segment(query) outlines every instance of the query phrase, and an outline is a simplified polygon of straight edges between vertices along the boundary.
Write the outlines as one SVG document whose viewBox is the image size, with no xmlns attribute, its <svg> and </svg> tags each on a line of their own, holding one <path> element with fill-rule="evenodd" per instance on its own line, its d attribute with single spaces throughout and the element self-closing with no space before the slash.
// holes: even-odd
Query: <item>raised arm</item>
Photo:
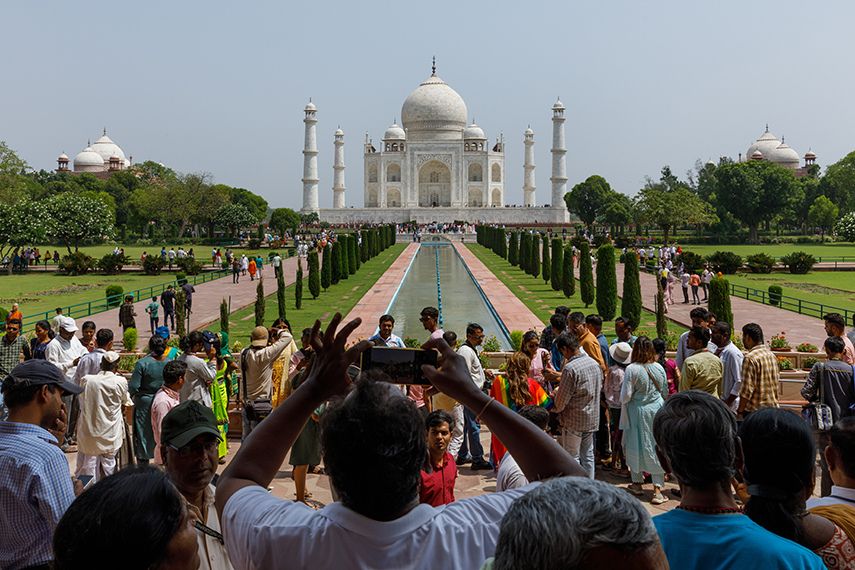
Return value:
<svg viewBox="0 0 855 570">
<path fill-rule="evenodd" d="M 336 335 L 336 329 L 341 320 L 341 315 L 336 313 L 322 338 L 320 332 L 320 322 L 316 321 L 312 331 L 312 344 L 315 354 L 315 358 L 305 382 L 252 431 L 218 481 L 216 496 L 216 507 L 220 517 L 229 498 L 241 488 L 254 485 L 266 488 L 279 470 L 288 452 L 299 435 L 305 423 L 315 409 L 329 398 L 345 391 L 350 383 L 347 373 L 348 366 L 357 361 L 361 352 L 371 346 L 365 340 L 345 351 L 345 344 L 348 336 L 362 322 L 359 318 L 347 323 Z"/>
<path fill-rule="evenodd" d="M 586 476 L 580 465 L 550 437 L 532 423 L 524 419 L 509 408 L 498 403 L 478 389 L 471 380 L 465 360 L 462 356 L 454 352 L 443 339 L 435 339 L 429 345 L 439 350 L 442 360 L 439 369 L 426 364 L 422 367 L 425 374 L 436 388 L 475 412 L 490 429 L 505 445 L 530 481 L 570 475 Z"/>
</svg>

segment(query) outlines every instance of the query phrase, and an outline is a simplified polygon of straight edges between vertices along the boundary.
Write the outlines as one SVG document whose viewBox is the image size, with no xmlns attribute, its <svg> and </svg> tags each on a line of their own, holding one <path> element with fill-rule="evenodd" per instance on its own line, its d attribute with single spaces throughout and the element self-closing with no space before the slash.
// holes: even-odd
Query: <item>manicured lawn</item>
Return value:
<svg viewBox="0 0 855 570">
<path fill-rule="evenodd" d="M 112 275 L 96 275 L 70 276 L 36 270 L 32 270 L 28 273 L 21 275 L 16 274 L 9 276 L 4 273 L 0 274 L 0 306 L 8 310 L 13 302 L 18 302 L 24 317 L 42 312 L 50 312 L 52 318 L 54 307 L 61 306 L 67 307 L 74 304 L 104 299 L 106 286 L 116 284 L 122 286 L 125 292 L 173 281 L 172 276 L 165 274 L 153 276 L 136 273 Z"/>
<path fill-rule="evenodd" d="M 320 319 L 324 324 L 338 311 L 345 317 L 409 244 L 397 243 L 367 262 L 361 265 L 357 273 L 333 286 L 313 301 L 308 289 L 308 269 L 304 266 L 303 301 L 301 310 L 294 309 L 294 285 L 286 287 L 287 318 L 297 339 L 302 329 L 313 326 L 315 319 Z M 246 347 L 251 330 L 255 327 L 254 314 L 254 305 L 232 313 L 230 320 L 230 339 L 239 341 Z M 269 326 L 278 316 L 278 308 L 275 291 L 275 281 L 271 281 L 270 289 L 264 290 L 273 294 L 266 296 L 264 325 Z"/>
<path fill-rule="evenodd" d="M 490 250 L 478 244 L 466 244 L 472 253 L 483 263 L 536 315 L 546 324 L 557 306 L 566 305 L 573 311 L 580 311 L 586 314 L 596 313 L 596 307 L 592 305 L 586 308 L 580 299 L 577 268 L 577 281 L 575 294 L 569 298 L 565 297 L 561 291 L 555 291 L 541 278 L 534 278 L 495 254 Z M 639 329 L 654 337 L 656 328 L 655 314 L 643 310 Z M 614 335 L 613 320 L 604 324 L 604 332 L 610 340 Z M 686 328 L 669 321 L 669 332 L 679 334 Z M 618 313 L 621 308 L 618 303 Z"/>
<path fill-rule="evenodd" d="M 805 275 L 795 275 L 787 273 L 758 274 L 746 273 L 726 276 L 731 283 L 766 291 L 773 284 L 781 286 L 783 295 L 832 306 L 851 310 L 855 310 L 855 272 L 849 271 L 815 271 Z"/>
<path fill-rule="evenodd" d="M 855 261 L 855 243 L 834 243 L 832 244 L 772 244 L 750 245 L 696 245 L 692 244 L 684 245 L 684 249 L 706 256 L 718 251 L 727 251 L 735 253 L 743 257 L 757 253 L 764 253 L 777 258 L 796 251 L 803 251 L 812 255 L 817 258 L 828 258 L 832 261 L 837 260 L 841 257 L 851 257 L 851 261 Z"/>
<path fill-rule="evenodd" d="M 118 245 L 124 248 L 125 254 L 131 258 L 132 263 L 139 264 L 142 253 L 159 254 L 162 246 L 169 250 L 170 245 L 168 242 L 154 246 Z M 206 266 L 211 266 L 211 252 L 213 245 L 183 245 L 185 251 L 194 250 L 195 257 Z M 115 244 L 102 244 L 104 245 L 84 246 L 79 249 L 97 260 L 114 250 Z M 229 248 L 240 254 L 245 253 L 249 255 L 262 255 L 265 259 L 272 250 L 268 248 L 264 248 L 253 250 L 242 248 Z M 37 247 L 43 255 L 48 250 L 52 253 L 58 250 L 61 257 L 67 254 L 67 250 L 63 247 L 49 245 Z M 220 247 L 224 255 L 226 247 Z M 47 267 L 55 268 L 52 262 Z M 179 246 L 171 246 L 177 251 Z"/>
</svg>

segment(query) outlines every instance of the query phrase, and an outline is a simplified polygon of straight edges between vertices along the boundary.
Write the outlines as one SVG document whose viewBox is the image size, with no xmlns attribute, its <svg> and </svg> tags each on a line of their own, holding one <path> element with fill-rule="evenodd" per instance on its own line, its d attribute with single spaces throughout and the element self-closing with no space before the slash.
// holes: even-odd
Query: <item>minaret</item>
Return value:
<svg viewBox="0 0 855 570">
<path fill-rule="evenodd" d="M 536 206 L 535 187 L 536 189 L 535 180 L 534 145 L 534 134 L 529 125 L 525 132 L 524 143 L 525 147 L 524 156 L 524 183 L 523 187 L 524 195 L 524 207 L 532 207 Z"/>
<path fill-rule="evenodd" d="M 551 152 L 552 154 L 552 175 L 550 179 L 552 184 L 551 207 L 565 209 L 564 196 L 566 192 L 567 175 L 566 174 L 566 154 L 564 130 L 564 112 L 565 108 L 562 102 L 558 99 L 552 108 L 553 112 L 553 143 Z"/>
<path fill-rule="evenodd" d="M 335 133 L 335 139 L 334 143 L 335 147 L 334 156 L 333 208 L 340 209 L 345 209 L 345 183 L 344 172 L 345 168 L 344 159 L 344 133 L 339 127 Z"/>
<path fill-rule="evenodd" d="M 318 178 L 317 157 L 318 153 L 316 135 L 316 107 L 310 100 L 304 109 L 305 115 L 304 121 L 305 127 L 304 153 L 303 186 L 303 212 L 315 212 L 319 211 L 318 192 Z"/>
</svg>

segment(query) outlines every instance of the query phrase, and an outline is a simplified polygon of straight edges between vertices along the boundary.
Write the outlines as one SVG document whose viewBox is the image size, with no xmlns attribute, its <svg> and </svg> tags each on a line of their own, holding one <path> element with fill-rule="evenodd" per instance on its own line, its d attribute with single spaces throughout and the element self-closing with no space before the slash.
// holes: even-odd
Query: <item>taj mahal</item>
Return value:
<svg viewBox="0 0 855 570">
<path fill-rule="evenodd" d="M 401 125 L 395 123 L 388 127 L 377 146 L 366 133 L 363 145 L 364 175 L 362 209 L 345 207 L 344 133 L 340 128 L 334 132 L 333 209 L 320 209 L 318 199 L 317 136 L 318 108 L 310 101 L 305 108 L 304 126 L 303 213 L 316 212 L 322 221 L 333 223 L 382 223 L 416 221 L 420 223 L 461 221 L 489 223 L 565 223 L 569 219 L 563 198 L 567 190 L 567 181 L 564 136 L 565 108 L 559 99 L 552 107 L 553 120 L 551 199 L 546 206 L 538 206 L 536 200 L 534 153 L 534 133 L 529 127 L 524 134 L 524 205 L 509 208 L 505 202 L 505 167 L 504 140 L 500 136 L 490 145 L 482 128 L 468 121 L 468 109 L 462 97 L 437 75 L 434 61 L 431 75 L 406 98 L 401 109 Z"/>
</svg>

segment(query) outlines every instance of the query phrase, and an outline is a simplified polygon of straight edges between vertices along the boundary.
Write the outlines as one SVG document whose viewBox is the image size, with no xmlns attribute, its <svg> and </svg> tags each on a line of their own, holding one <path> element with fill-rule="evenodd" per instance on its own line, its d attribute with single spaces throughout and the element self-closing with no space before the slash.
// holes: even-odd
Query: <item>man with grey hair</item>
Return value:
<svg viewBox="0 0 855 570">
<path fill-rule="evenodd" d="M 531 570 L 615 569 L 649 570 L 668 569 L 668 564 L 650 516 L 640 502 L 621 489 L 600 481 L 579 477 L 564 477 L 546 482 L 515 501 L 502 520 L 494 561 L 484 566 L 496 570 Z"/>
</svg>

